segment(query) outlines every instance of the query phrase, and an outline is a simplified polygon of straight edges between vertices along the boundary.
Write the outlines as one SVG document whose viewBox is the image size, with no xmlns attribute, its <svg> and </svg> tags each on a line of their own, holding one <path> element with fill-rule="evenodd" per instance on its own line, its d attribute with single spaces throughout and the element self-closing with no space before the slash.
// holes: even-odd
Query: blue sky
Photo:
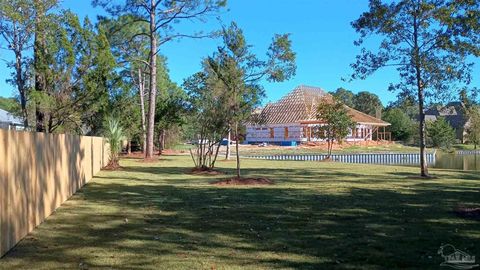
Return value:
<svg viewBox="0 0 480 270">
<path fill-rule="evenodd" d="M 249 44 L 253 45 L 253 49 L 259 56 L 263 56 L 272 38 L 275 33 L 290 33 L 294 50 L 297 54 L 297 75 L 289 81 L 280 83 L 264 83 L 267 95 L 265 102 L 277 100 L 296 86 L 302 84 L 322 87 L 329 91 L 342 87 L 349 89 L 355 92 L 366 90 L 378 94 L 385 105 L 396 98 L 396 93 L 387 92 L 388 83 L 398 81 L 397 73 L 394 69 L 380 71 L 366 80 L 355 81 L 350 83 L 341 80 L 346 77 L 352 72 L 349 66 L 360 49 L 352 44 L 358 36 L 349 24 L 367 9 L 368 0 L 274 0 L 228 0 L 228 11 L 224 11 L 220 16 L 222 23 L 227 24 L 234 20 L 242 28 Z M 161 51 L 168 59 L 168 66 L 172 80 L 181 84 L 185 78 L 200 70 L 200 63 L 202 59 L 213 52 L 220 43 L 220 40 L 191 40 L 184 40 L 168 43 L 162 47 Z M 88 0 L 64 0 L 62 6 L 70 9 L 82 17 L 87 16 L 94 20 L 101 10 L 93 8 Z M 5 82 L 11 72 L 3 61 L 0 64 L 0 96 L 10 96 L 15 94 L 14 88 Z M 180 25 L 181 29 L 190 32 L 197 30 L 214 29 L 219 27 L 220 22 L 213 18 L 205 24 L 192 23 Z M 475 66 L 473 86 L 480 86 L 480 68 Z M 0 58 L 10 58 L 9 53 L 0 50 Z"/>
</svg>

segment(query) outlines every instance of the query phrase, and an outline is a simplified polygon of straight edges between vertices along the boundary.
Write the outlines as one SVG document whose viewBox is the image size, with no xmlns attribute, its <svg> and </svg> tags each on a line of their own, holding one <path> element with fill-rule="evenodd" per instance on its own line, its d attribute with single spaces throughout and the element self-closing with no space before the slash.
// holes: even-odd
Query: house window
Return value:
<svg viewBox="0 0 480 270">
<path fill-rule="evenodd" d="M 290 136 L 289 135 L 288 127 L 286 127 L 284 128 L 285 132 L 284 130 L 285 139 L 286 139 Z"/>
<path fill-rule="evenodd" d="M 274 138 L 274 128 L 270 128 L 270 138 Z"/>
</svg>

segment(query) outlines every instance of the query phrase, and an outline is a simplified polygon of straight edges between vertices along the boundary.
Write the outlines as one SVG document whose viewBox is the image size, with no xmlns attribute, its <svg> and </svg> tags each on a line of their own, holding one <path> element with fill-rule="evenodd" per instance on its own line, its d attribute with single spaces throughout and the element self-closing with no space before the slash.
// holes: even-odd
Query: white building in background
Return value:
<svg viewBox="0 0 480 270">
<path fill-rule="evenodd" d="M 301 85 L 297 87 L 277 102 L 268 104 L 263 109 L 256 111 L 256 118 L 259 123 L 251 123 L 246 126 L 246 141 L 249 143 L 268 143 L 284 145 L 293 145 L 301 143 L 322 141 L 314 136 L 312 130 L 322 124 L 316 118 L 316 109 L 321 98 L 328 94 L 320 88 Z M 349 135 L 344 139 L 347 141 L 367 141 L 375 139 L 380 140 L 390 140 L 390 133 L 385 131 L 385 127 L 391 125 L 386 122 L 348 107 L 347 108 L 350 115 L 357 124 L 355 128 L 351 130 Z"/>
<path fill-rule="evenodd" d="M 21 118 L 17 117 L 13 115 L 7 111 L 0 109 L 0 128 L 2 129 L 6 129 L 23 130 L 24 128 L 24 124 Z"/>
</svg>

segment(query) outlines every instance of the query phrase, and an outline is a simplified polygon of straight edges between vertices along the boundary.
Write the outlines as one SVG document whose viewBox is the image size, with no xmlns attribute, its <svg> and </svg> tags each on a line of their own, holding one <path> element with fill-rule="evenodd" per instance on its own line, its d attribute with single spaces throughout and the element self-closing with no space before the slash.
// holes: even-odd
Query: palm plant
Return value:
<svg viewBox="0 0 480 270">
<path fill-rule="evenodd" d="M 106 119 L 104 130 L 104 134 L 110 146 L 110 158 L 109 162 L 108 167 L 113 168 L 119 168 L 119 155 L 122 146 L 122 142 L 125 138 L 124 134 L 124 130 L 120 123 L 118 119 L 111 117 Z"/>
</svg>

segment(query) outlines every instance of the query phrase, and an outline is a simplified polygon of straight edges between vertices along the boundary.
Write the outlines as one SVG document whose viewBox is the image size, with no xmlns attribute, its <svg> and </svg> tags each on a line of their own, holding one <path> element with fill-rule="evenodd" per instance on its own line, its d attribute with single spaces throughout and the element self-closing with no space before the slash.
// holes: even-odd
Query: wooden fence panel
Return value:
<svg viewBox="0 0 480 270">
<path fill-rule="evenodd" d="M 3 255 L 50 215 L 65 201 L 94 176 L 106 164 L 105 151 L 108 147 L 100 137 L 87 137 L 59 134 L 49 134 L 0 130 L 0 257 Z"/>
<path fill-rule="evenodd" d="M 6 235 L 8 235 L 8 217 L 7 219 L 8 211 L 8 181 L 8 168 L 9 164 L 8 155 L 8 148 L 7 148 L 9 136 L 9 132 L 0 132 L 0 256 L 5 253 L 8 249 L 8 243 L 6 239 Z"/>
<path fill-rule="evenodd" d="M 103 139 L 103 165 L 104 167 L 107 166 L 110 159 L 110 145 L 105 141 L 107 140 Z"/>
<path fill-rule="evenodd" d="M 103 142 L 103 138 L 97 137 L 93 137 L 92 140 L 92 168 L 94 172 L 100 171 L 103 166 L 102 154 L 103 148 L 102 146 Z"/>
</svg>

